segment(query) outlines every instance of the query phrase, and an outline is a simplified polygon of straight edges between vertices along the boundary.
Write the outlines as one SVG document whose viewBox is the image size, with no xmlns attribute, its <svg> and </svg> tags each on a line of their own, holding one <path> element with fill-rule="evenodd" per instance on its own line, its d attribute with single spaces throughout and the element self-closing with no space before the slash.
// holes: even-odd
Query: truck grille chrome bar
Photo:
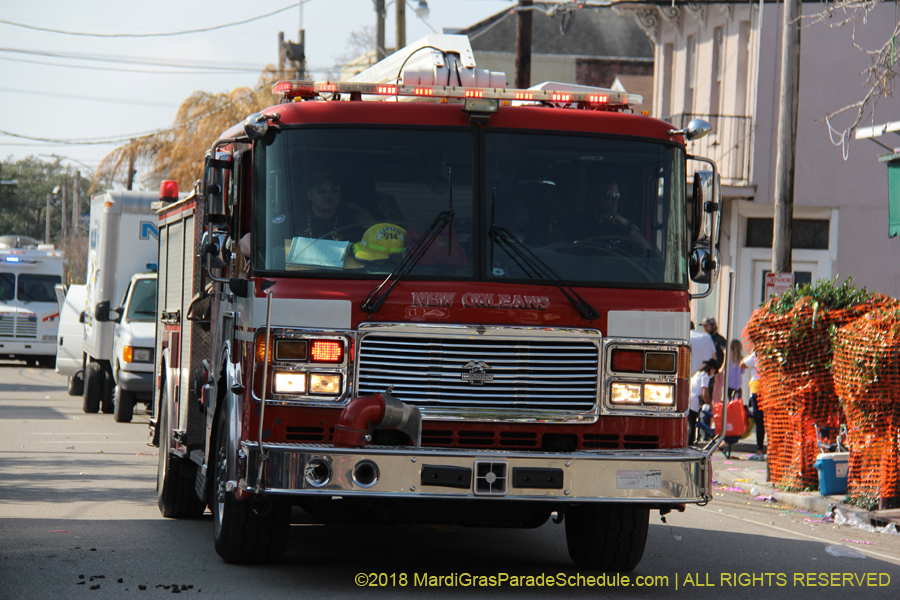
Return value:
<svg viewBox="0 0 900 600">
<path fill-rule="evenodd" d="M 599 344 L 593 340 L 556 338 L 539 338 L 501 339 L 488 337 L 408 335 L 373 333 L 361 338 L 358 362 L 358 394 L 378 393 L 392 384 L 394 395 L 403 401 L 420 407 L 425 415 L 431 411 L 464 413 L 473 409 L 495 411 L 500 415 L 517 411 L 594 413 L 598 399 Z"/>
</svg>

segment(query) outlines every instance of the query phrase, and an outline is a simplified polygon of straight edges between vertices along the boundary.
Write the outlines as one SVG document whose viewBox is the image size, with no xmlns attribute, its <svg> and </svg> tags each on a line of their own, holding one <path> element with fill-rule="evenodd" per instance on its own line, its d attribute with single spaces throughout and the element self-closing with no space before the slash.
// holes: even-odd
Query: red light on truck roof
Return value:
<svg viewBox="0 0 900 600">
<path fill-rule="evenodd" d="M 165 200 L 177 200 L 179 195 L 178 185 L 176 181 L 166 180 L 161 182 L 159 194 L 159 198 Z"/>
<path fill-rule="evenodd" d="M 292 89 L 292 84 L 288 81 L 280 81 L 275 84 L 272 89 L 272 94 L 280 94 L 288 92 Z"/>
<path fill-rule="evenodd" d="M 609 97 L 606 95 L 593 94 L 589 96 L 589 103 L 599 103 L 604 104 L 609 102 Z"/>
<path fill-rule="evenodd" d="M 551 102 L 571 102 L 571 94 L 567 93 L 551 93 Z"/>
<path fill-rule="evenodd" d="M 533 100 L 535 95 L 531 92 L 516 91 L 515 94 L 515 100 Z"/>
<path fill-rule="evenodd" d="M 480 89 L 466 89 L 465 92 L 465 98 L 484 98 L 484 91 Z"/>
<path fill-rule="evenodd" d="M 335 84 L 321 84 L 318 86 L 318 90 L 322 92 L 336 92 L 337 90 L 337 85 Z"/>
<path fill-rule="evenodd" d="M 397 95 L 397 85 L 378 85 L 376 89 L 376 93 L 382 95 Z"/>
<path fill-rule="evenodd" d="M 310 354 L 313 362 L 328 362 L 337 363 L 343 361 L 343 343 L 333 340 L 313 340 Z"/>
<path fill-rule="evenodd" d="M 434 92 L 433 88 L 427 88 L 417 87 L 414 91 L 415 95 L 420 96 L 432 96 Z"/>
</svg>

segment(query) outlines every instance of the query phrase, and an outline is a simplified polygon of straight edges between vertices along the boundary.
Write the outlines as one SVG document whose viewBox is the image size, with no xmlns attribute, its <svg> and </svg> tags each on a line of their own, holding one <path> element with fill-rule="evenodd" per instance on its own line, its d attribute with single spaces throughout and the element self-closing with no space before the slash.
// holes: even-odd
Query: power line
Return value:
<svg viewBox="0 0 900 600">
<path fill-rule="evenodd" d="M 119 72 L 171 75 L 173 74 L 180 75 L 213 75 L 236 74 L 245 74 L 249 72 L 245 70 L 227 71 L 188 71 L 182 70 L 174 71 L 152 70 L 130 69 L 81 65 L 72 65 L 12 58 L 4 57 L 0 57 L 0 60 L 30 64 L 59 67 L 70 69 L 80 69 Z"/>
<path fill-rule="evenodd" d="M 214 26 L 206 28 L 173 32 L 141 34 L 103 34 L 83 32 L 77 32 L 58 30 L 33 26 L 0 19 L 0 23 L 37 31 L 67 35 L 106 38 L 134 38 L 157 37 L 166 37 L 212 31 L 244 24 L 248 23 L 275 15 L 298 6 L 298 2 L 272 12 L 241 21 Z"/>
<path fill-rule="evenodd" d="M 235 64 L 229 63 L 219 63 L 207 61 L 191 61 L 172 59 L 164 59 L 145 57 L 133 57 L 113 55 L 103 55 L 51 52 L 47 51 L 0 47 L 0 52 L 41 56 L 66 59 L 121 63 L 141 65 L 183 68 L 197 68 L 215 70 L 231 71 L 240 70 L 252 72 L 260 71 L 260 67 L 256 64 L 252 63 Z"/>
<path fill-rule="evenodd" d="M 119 104 L 136 105 L 167 108 L 178 107 L 177 103 L 164 103 L 150 102 L 133 99 L 116 99 L 88 96 L 73 95 L 63 91 L 51 96 L 55 100 L 62 98 L 69 100 L 75 99 L 96 102 Z M 45 89 L 35 90 L 26 90 L 0 87 L 0 92 L 23 94 L 37 96 L 48 97 Z"/>
</svg>

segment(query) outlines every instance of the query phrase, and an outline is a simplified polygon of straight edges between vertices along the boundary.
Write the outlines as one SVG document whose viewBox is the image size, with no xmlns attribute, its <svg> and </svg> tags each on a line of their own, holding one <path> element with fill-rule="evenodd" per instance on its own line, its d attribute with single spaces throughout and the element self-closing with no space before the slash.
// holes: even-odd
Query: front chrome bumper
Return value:
<svg viewBox="0 0 900 600">
<path fill-rule="evenodd" d="M 710 499 L 712 466 L 709 458 L 693 448 L 649 451 L 586 451 L 570 453 L 544 453 L 457 449 L 372 446 L 361 448 L 338 448 L 325 444 L 274 444 L 263 444 L 267 454 L 263 492 L 272 494 L 295 495 L 446 498 L 469 499 L 493 498 L 570 502 L 628 502 L 660 505 L 704 502 Z M 242 477 L 238 483 L 245 490 L 257 492 L 259 448 L 256 443 L 243 441 L 241 445 L 239 472 Z"/>
</svg>

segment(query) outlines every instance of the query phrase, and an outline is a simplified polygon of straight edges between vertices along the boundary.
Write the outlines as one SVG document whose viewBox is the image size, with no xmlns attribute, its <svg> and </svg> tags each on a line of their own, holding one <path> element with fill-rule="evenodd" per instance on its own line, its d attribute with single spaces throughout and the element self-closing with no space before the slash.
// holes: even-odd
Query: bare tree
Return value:
<svg viewBox="0 0 900 600">
<path fill-rule="evenodd" d="M 329 79 L 337 79 L 339 76 L 343 67 L 367 53 L 376 49 L 376 31 L 374 26 L 363 26 L 361 29 L 355 30 L 349 34 L 344 52 L 335 58 L 335 64 L 331 71 L 328 72 Z"/>
<path fill-rule="evenodd" d="M 166 130 L 134 139 L 128 144 L 118 148 L 102 159 L 92 182 L 90 194 L 104 183 L 109 187 L 123 179 L 127 179 L 127 172 L 133 155 L 136 165 L 146 167 L 144 181 L 150 183 L 165 179 L 176 180 L 181 190 L 190 190 L 195 180 L 201 176 L 206 151 L 220 134 L 253 113 L 277 103 L 277 98 L 271 94 L 271 87 L 276 79 L 276 67 L 269 65 L 253 88 L 239 88 L 227 93 L 194 92 L 179 107 L 172 127 Z"/>
<path fill-rule="evenodd" d="M 866 23 L 872 16 L 872 11 L 878 6 L 885 3 L 880 0 L 832 0 L 816 11 L 802 16 L 807 26 L 826 24 L 830 27 L 840 27 L 847 26 L 853 28 L 854 48 L 870 57 L 870 64 L 859 73 L 865 77 L 864 88 L 865 92 L 860 100 L 833 111 L 825 117 L 833 133 L 837 133 L 841 141 L 847 139 L 872 112 L 880 99 L 893 95 L 895 79 L 900 72 L 897 63 L 900 56 L 900 4 L 895 3 L 895 14 L 893 30 L 890 37 L 878 48 L 864 48 L 855 42 L 856 27 L 858 23 Z M 835 117 L 845 114 L 851 115 L 853 120 L 850 125 L 839 131 L 831 128 L 831 122 Z"/>
</svg>

